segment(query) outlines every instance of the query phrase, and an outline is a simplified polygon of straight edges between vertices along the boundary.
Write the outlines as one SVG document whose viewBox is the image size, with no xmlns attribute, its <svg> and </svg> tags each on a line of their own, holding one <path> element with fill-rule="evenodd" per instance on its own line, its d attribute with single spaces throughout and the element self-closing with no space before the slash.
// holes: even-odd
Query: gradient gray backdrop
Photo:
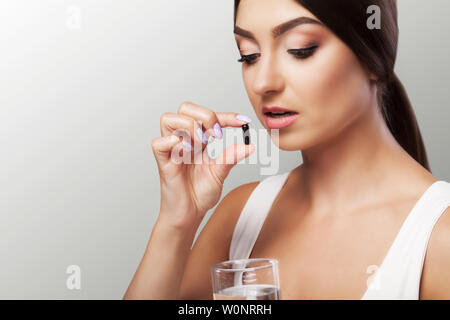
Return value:
<svg viewBox="0 0 450 320">
<path fill-rule="evenodd" d="M 104 0 L 2 0 L 0 7 L 0 299 L 121 299 L 139 263 L 158 213 L 159 203 L 159 179 L 151 148 L 151 140 L 160 135 L 159 116 L 166 111 L 175 112 L 182 101 L 191 101 L 218 111 L 236 111 L 257 119 L 247 97 L 241 76 L 241 66 L 236 61 L 239 57 L 232 32 L 233 1 L 179 0 L 108 1 Z M 435 177 L 450 181 L 450 120 L 449 99 L 450 48 L 449 25 L 450 0 L 399 0 L 400 40 L 396 71 L 406 88 L 415 109 Z M 222 197 L 238 185 L 261 179 L 258 165 L 237 165 L 226 181 Z M 81 267 L 81 290 L 68 290 L 66 268 L 74 264 Z M 302 159 L 299 152 L 281 152 L 280 173 L 296 167 Z M 80 29 L 73 27 L 73 10 L 80 10 Z M 254 122 L 253 128 L 262 128 L 261 124 Z"/>
</svg>

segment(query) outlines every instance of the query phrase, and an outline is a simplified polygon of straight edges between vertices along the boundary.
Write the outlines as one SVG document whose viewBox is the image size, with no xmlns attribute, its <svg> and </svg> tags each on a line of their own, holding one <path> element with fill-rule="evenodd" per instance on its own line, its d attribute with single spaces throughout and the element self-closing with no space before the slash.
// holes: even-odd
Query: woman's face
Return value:
<svg viewBox="0 0 450 320">
<path fill-rule="evenodd" d="M 314 16 L 295 0 L 241 0 L 236 19 L 235 37 L 241 56 L 257 54 L 252 61 L 244 62 L 242 68 L 244 84 L 251 102 L 259 119 L 267 130 L 276 127 L 280 119 L 273 119 L 267 122 L 262 108 L 276 106 L 288 109 L 298 113 L 297 119 L 290 126 L 279 128 L 279 148 L 285 150 L 305 150 L 335 137 L 359 119 L 373 107 L 373 99 L 376 89 L 369 80 L 374 77 L 364 69 L 352 51 Z M 298 17 L 308 17 L 320 23 L 306 23 L 300 24 L 274 37 L 271 30 L 276 26 Z M 287 50 L 313 48 L 308 51 L 295 52 Z M 242 30 L 248 31 L 253 34 L 254 39 L 249 38 Z M 300 54 L 296 58 L 295 53 Z"/>
</svg>

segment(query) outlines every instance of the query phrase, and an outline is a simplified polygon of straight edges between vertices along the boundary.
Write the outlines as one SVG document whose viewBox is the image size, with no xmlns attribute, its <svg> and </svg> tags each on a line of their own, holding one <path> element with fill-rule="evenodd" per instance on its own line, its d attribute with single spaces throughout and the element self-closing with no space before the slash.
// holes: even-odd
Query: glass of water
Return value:
<svg viewBox="0 0 450 320">
<path fill-rule="evenodd" d="M 248 259 L 230 260 L 216 264 L 211 267 L 214 300 L 280 300 L 280 291 L 278 267 L 278 262 L 276 259 L 256 258 Z"/>
</svg>

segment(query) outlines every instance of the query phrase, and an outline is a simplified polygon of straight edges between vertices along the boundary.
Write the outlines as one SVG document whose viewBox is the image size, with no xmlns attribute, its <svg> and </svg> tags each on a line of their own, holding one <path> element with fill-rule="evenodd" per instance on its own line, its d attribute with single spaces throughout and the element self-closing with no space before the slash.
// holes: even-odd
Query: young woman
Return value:
<svg viewBox="0 0 450 320">
<path fill-rule="evenodd" d="M 281 294 L 282 299 L 450 299 L 450 183 L 436 179 L 431 173 L 414 113 L 402 84 L 394 73 L 398 36 L 396 0 L 365 0 L 343 1 L 309 0 L 235 0 L 235 38 L 240 51 L 244 83 L 256 115 L 267 130 L 279 128 L 279 149 L 302 152 L 303 163 L 291 171 L 238 187 L 224 197 L 200 234 L 191 251 L 191 245 L 202 218 L 220 199 L 223 183 L 233 165 L 251 154 L 256 146 L 240 144 L 230 147 L 215 162 L 196 164 L 176 163 L 170 159 L 171 151 L 182 144 L 174 132 L 181 129 L 190 133 L 191 145 L 203 140 L 201 151 L 191 150 L 185 141 L 182 151 L 208 160 L 205 148 L 209 135 L 221 138 L 221 127 L 238 127 L 249 121 L 248 117 L 228 112 L 216 112 L 192 103 L 183 103 L 176 114 L 166 113 L 161 118 L 161 136 L 151 144 L 158 164 L 161 184 L 161 205 L 158 220 L 152 232 L 145 254 L 125 295 L 124 299 L 212 299 L 210 268 L 213 264 L 229 259 L 255 257 L 276 258 L 279 262 Z M 368 27 L 368 7 L 379 6 L 380 29 Z M 200 122 L 207 136 L 201 139 L 197 134 Z"/>
</svg>

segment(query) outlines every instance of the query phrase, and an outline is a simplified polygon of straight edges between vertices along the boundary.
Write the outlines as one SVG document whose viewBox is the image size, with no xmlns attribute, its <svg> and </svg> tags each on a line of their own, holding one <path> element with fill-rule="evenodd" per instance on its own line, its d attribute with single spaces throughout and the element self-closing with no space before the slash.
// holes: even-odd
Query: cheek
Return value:
<svg viewBox="0 0 450 320">
<path fill-rule="evenodd" d="M 248 97 L 252 106 L 255 108 L 255 106 L 259 106 L 261 103 L 261 96 L 255 93 L 252 86 L 255 80 L 255 75 L 253 74 L 255 73 L 250 70 L 245 71 L 243 67 L 242 72 L 242 77 L 245 89 Z M 259 111 L 258 113 L 258 109 L 255 109 L 255 112 L 260 122 L 263 123 L 265 121 L 263 116 Z"/>
<path fill-rule="evenodd" d="M 368 79 L 356 57 L 343 43 L 337 41 L 332 44 L 328 44 L 324 50 L 318 50 L 310 62 L 301 62 L 301 74 L 305 75 L 299 79 L 298 73 L 296 77 L 297 81 L 293 81 L 291 85 L 294 89 L 299 106 L 304 114 L 304 125 L 315 130 L 325 130 L 337 129 L 344 126 L 350 122 L 367 108 L 370 97 L 369 83 Z"/>
<path fill-rule="evenodd" d="M 253 81 L 252 73 L 248 71 L 245 71 L 243 67 L 242 70 L 242 77 L 245 89 L 250 100 L 252 104 L 253 105 L 257 105 L 256 100 L 257 102 L 257 95 L 255 94 L 254 93 L 251 87 L 251 84 Z"/>
</svg>

